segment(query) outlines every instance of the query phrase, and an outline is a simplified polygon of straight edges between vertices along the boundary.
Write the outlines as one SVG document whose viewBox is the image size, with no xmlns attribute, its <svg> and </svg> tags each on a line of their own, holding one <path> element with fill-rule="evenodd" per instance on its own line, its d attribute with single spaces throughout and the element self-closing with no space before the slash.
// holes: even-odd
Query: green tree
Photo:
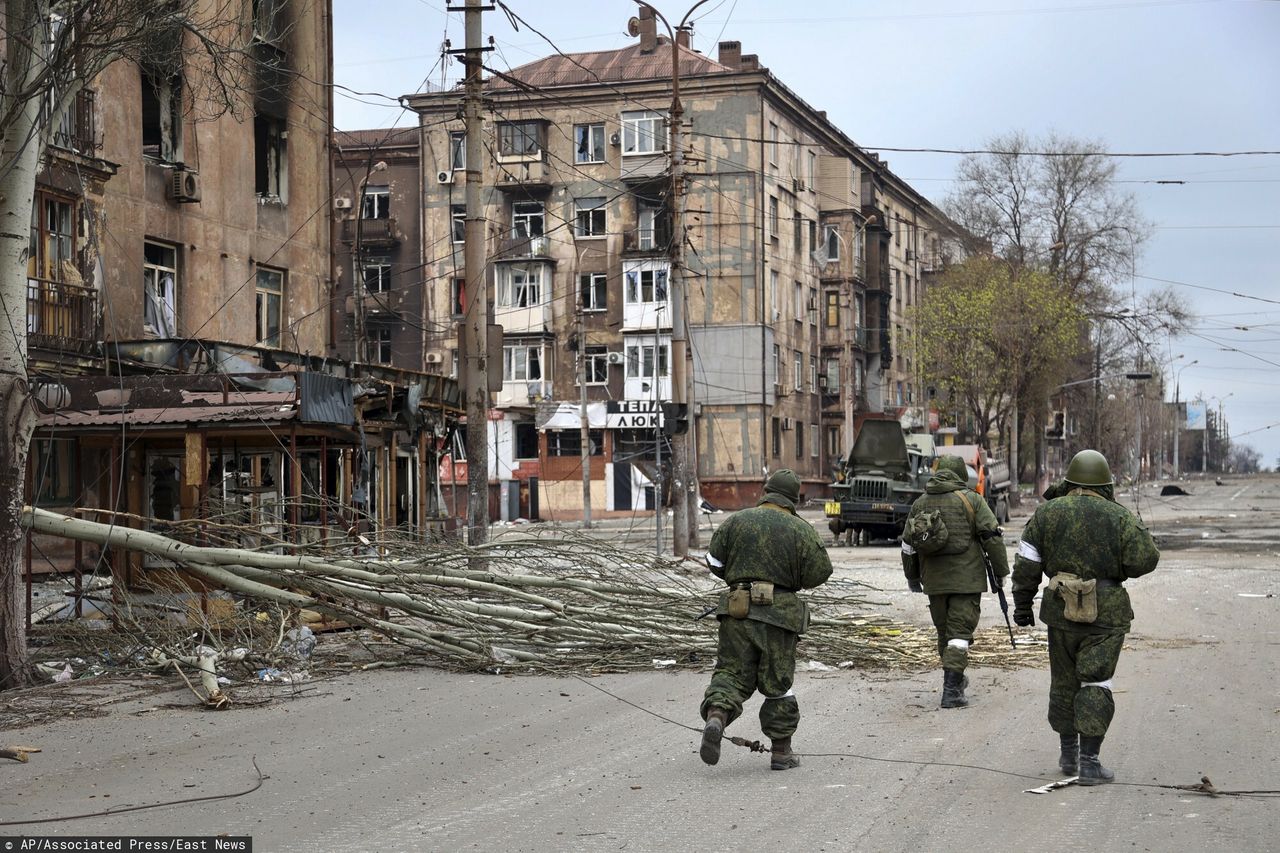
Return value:
<svg viewBox="0 0 1280 853">
<path fill-rule="evenodd" d="M 930 289 L 927 300 L 913 310 L 918 350 L 927 383 L 944 390 L 957 407 L 962 407 L 973 417 L 981 443 L 993 426 L 1002 430 L 1016 401 L 1022 405 L 1062 381 L 1070 363 L 1084 348 L 1084 313 L 1064 286 L 1047 273 L 988 256 L 976 256 L 948 269 Z"/>
</svg>

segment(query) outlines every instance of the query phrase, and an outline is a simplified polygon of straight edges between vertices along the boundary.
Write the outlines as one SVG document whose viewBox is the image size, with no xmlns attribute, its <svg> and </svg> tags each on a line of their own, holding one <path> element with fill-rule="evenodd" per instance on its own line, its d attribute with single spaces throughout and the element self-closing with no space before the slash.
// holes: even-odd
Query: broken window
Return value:
<svg viewBox="0 0 1280 853">
<path fill-rule="evenodd" d="M 499 274 L 499 282 L 497 304 L 504 307 L 527 308 L 541 304 L 541 283 L 543 264 L 534 264 L 529 266 L 511 265 L 504 265 Z"/>
<path fill-rule="evenodd" d="M 538 435 L 535 423 L 531 421 L 519 421 L 514 424 L 514 443 L 515 459 L 537 459 L 539 455 L 538 450 Z"/>
<path fill-rule="evenodd" d="M 182 93 L 183 83 L 181 75 L 170 75 L 154 74 L 143 68 L 141 75 L 142 152 L 144 156 L 167 163 L 181 162 Z"/>
<path fill-rule="evenodd" d="M 451 170 L 464 170 L 466 167 L 466 134 L 462 131 L 454 131 L 449 133 L 450 145 L 450 154 Z"/>
<path fill-rule="evenodd" d="M 75 220 L 76 206 L 73 201 L 61 199 L 42 193 L 37 193 L 33 203 L 28 262 L 28 275 L 32 278 L 80 284 L 81 277 L 75 263 Z"/>
<path fill-rule="evenodd" d="M 656 154 L 665 150 L 666 135 L 665 130 L 665 116 L 659 112 L 646 110 L 625 112 L 621 113 L 622 135 L 622 154 L 629 155 Z"/>
<path fill-rule="evenodd" d="M 547 431 L 548 456 L 575 457 L 581 455 L 581 433 L 579 429 L 553 430 Z M 589 430 L 589 454 L 593 456 L 603 455 L 604 435 L 602 430 Z"/>
<path fill-rule="evenodd" d="M 72 504 L 76 499 L 74 488 L 77 461 L 76 442 L 72 439 L 33 439 L 31 443 L 31 470 L 34 481 L 33 490 L 37 504 L 44 506 Z"/>
<path fill-rule="evenodd" d="M 625 351 L 626 377 L 630 379 L 647 379 L 655 376 L 664 377 L 669 376 L 669 345 L 664 343 L 656 345 L 651 343 L 635 343 L 627 345 Z"/>
<path fill-rule="evenodd" d="M 642 251 L 650 251 L 663 248 L 669 243 L 669 222 L 664 208 L 640 203 L 637 213 L 637 239 L 636 248 Z"/>
<path fill-rule="evenodd" d="M 368 337 L 366 342 L 367 354 L 367 361 L 378 364 L 389 365 L 392 361 L 392 332 L 390 328 L 370 328 L 368 332 Z"/>
<path fill-rule="evenodd" d="M 608 356 L 607 347 L 602 346 L 586 347 L 585 356 L 585 366 L 586 384 L 591 385 L 602 385 L 608 383 Z"/>
<path fill-rule="evenodd" d="M 259 198 L 284 202 L 287 176 L 286 165 L 286 135 L 284 119 L 258 113 L 254 119 L 255 161 L 255 190 Z"/>
<path fill-rule="evenodd" d="M 499 154 L 505 156 L 532 156 L 537 155 L 541 152 L 540 133 L 540 122 L 534 121 L 524 122 L 505 122 L 499 125 Z"/>
<path fill-rule="evenodd" d="M 465 206 L 459 205 L 453 205 L 451 208 L 451 235 L 453 243 L 463 243 L 465 240 L 465 216 L 466 218 Z"/>
<path fill-rule="evenodd" d="M 597 163 L 605 161 L 605 127 L 603 123 L 576 125 L 574 129 L 575 151 L 575 163 Z"/>
<path fill-rule="evenodd" d="M 604 311 L 607 306 L 607 273 L 588 273 L 580 276 L 580 296 L 582 311 Z"/>
<path fill-rule="evenodd" d="M 450 311 L 453 316 L 458 317 L 465 314 L 465 278 L 452 278 L 450 285 Z"/>
<path fill-rule="evenodd" d="M 285 279 L 284 271 L 259 266 L 256 278 L 256 301 L 257 343 L 262 346 L 279 347 L 281 343 L 282 313 Z"/>
<path fill-rule="evenodd" d="M 361 219 L 389 219 L 390 189 L 386 186 L 366 186 L 362 194 L 361 211 Z"/>
<path fill-rule="evenodd" d="M 830 290 L 825 292 L 825 324 L 827 328 L 834 329 L 839 327 L 840 319 L 840 303 L 838 291 Z"/>
<path fill-rule="evenodd" d="M 253 34 L 255 39 L 271 44 L 277 44 L 281 41 L 284 31 L 284 21 L 281 12 L 286 0 L 253 0 L 252 4 L 253 26 Z"/>
<path fill-rule="evenodd" d="M 143 266 L 144 280 L 143 329 L 146 335 L 161 338 L 172 338 L 177 336 L 176 317 L 176 290 L 178 275 L 176 246 L 147 241 L 144 244 L 144 262 Z"/>
<path fill-rule="evenodd" d="M 504 355 L 503 374 L 505 382 L 513 382 L 534 381 L 542 379 L 541 363 L 542 357 L 542 350 L 540 346 L 522 345 L 505 346 L 503 351 Z"/>
<path fill-rule="evenodd" d="M 825 253 L 829 261 L 838 261 L 840 257 L 840 240 L 837 225 L 823 225 L 823 238 Z"/>
<path fill-rule="evenodd" d="M 383 258 L 367 260 L 363 268 L 363 277 L 364 293 L 369 294 L 380 294 L 389 292 L 391 288 L 391 266 L 389 260 Z"/>
<path fill-rule="evenodd" d="M 776 238 L 779 234 L 779 205 L 777 197 L 770 195 L 768 203 L 768 221 L 769 235 Z"/>
<path fill-rule="evenodd" d="M 606 201 L 604 197 L 580 198 L 576 203 L 575 236 L 580 237 L 601 237 L 606 236 Z"/>
<path fill-rule="evenodd" d="M 542 236 L 544 232 L 545 210 L 542 202 L 518 202 L 512 205 L 512 236 L 518 239 L 522 239 Z"/>
<path fill-rule="evenodd" d="M 646 303 L 665 303 L 667 299 L 667 270 L 663 269 L 656 270 L 633 270 L 625 272 L 626 282 L 626 301 L 631 304 Z"/>
</svg>

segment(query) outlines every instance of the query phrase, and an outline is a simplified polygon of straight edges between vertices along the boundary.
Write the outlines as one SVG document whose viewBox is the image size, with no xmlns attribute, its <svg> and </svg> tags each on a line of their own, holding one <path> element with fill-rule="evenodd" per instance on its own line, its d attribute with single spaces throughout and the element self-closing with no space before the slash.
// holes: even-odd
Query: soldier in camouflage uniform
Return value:
<svg viewBox="0 0 1280 853">
<path fill-rule="evenodd" d="M 700 754 L 706 764 L 718 763 L 723 729 L 742 713 L 744 703 L 757 689 L 765 696 L 759 714 L 762 732 L 772 740 L 771 769 L 784 770 L 799 766 L 799 758 L 791 751 L 791 740 L 799 721 L 798 703 L 792 689 L 797 638 L 808 626 L 807 606 L 795 592 L 819 586 L 829 578 L 833 569 L 819 535 L 810 524 L 796 516 L 795 507 L 800 495 L 800 480 L 791 470 L 782 469 L 769 476 L 757 507 L 735 513 L 714 534 L 706 557 L 712 573 L 725 580 L 731 589 L 721 595 L 716 615 L 720 625 L 717 665 L 700 708 L 705 723 Z M 737 590 L 750 589 L 752 599 L 742 616 L 731 616 L 730 596 Z M 760 603 L 766 584 L 772 584 L 772 603 Z"/>
<path fill-rule="evenodd" d="M 960 456 L 946 455 L 939 457 L 934 474 L 926 486 L 926 492 L 911 507 L 902 541 L 902 564 L 911 591 L 928 593 L 930 613 L 937 632 L 939 654 L 944 672 L 941 708 L 964 707 L 969 703 L 964 691 L 968 683 L 964 673 L 968 660 L 968 650 L 979 620 L 981 594 L 988 589 L 984 551 L 990 560 L 1000 586 L 1009 573 L 1007 556 L 997 520 L 982 497 L 966 487 L 968 476 L 966 465 Z M 930 512 L 937 512 L 946 528 L 945 545 L 936 553 L 925 555 L 922 542 L 912 542 L 913 519 Z"/>
<path fill-rule="evenodd" d="M 1065 478 L 1067 491 L 1040 506 L 1027 524 L 1016 554 L 1012 588 L 1015 605 L 1014 621 L 1021 626 L 1033 625 L 1032 603 L 1043 574 L 1051 580 L 1042 597 L 1039 619 L 1047 625 L 1051 679 L 1048 714 L 1049 725 L 1060 735 L 1060 766 L 1065 774 L 1078 774 L 1078 784 L 1095 785 L 1112 781 L 1115 774 L 1100 764 L 1099 751 L 1114 713 L 1112 681 L 1124 639 L 1134 615 L 1123 582 L 1152 572 L 1160 556 L 1152 537 L 1138 519 L 1114 501 L 1113 484 L 1107 460 L 1097 451 L 1083 450 L 1072 459 Z M 1096 595 L 1096 618 L 1090 611 Z M 1066 618 L 1069 608 L 1076 619 Z"/>
</svg>

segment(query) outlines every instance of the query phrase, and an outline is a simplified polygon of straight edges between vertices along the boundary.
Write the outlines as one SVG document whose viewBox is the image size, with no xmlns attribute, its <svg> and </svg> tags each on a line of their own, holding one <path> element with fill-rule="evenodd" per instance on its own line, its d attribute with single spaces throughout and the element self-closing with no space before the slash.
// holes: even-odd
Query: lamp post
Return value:
<svg viewBox="0 0 1280 853">
<path fill-rule="evenodd" d="M 1186 369 L 1198 363 L 1198 358 L 1188 363 L 1177 370 L 1175 375 L 1174 426 L 1174 445 L 1173 474 L 1175 481 L 1180 475 L 1180 436 L 1184 423 L 1180 408 L 1180 375 Z"/>
<path fill-rule="evenodd" d="M 1224 396 L 1211 396 L 1206 399 L 1206 421 L 1204 435 L 1204 452 L 1202 462 L 1202 474 L 1207 471 L 1209 451 L 1208 402 L 1217 401 L 1218 405 L 1218 429 L 1222 429 L 1220 425 L 1223 419 L 1223 404 L 1225 400 L 1233 396 L 1234 392 L 1230 392 Z"/>
<path fill-rule="evenodd" d="M 1142 417 L 1143 411 L 1142 396 L 1139 392 L 1137 396 L 1139 403 L 1136 407 L 1136 450 L 1134 462 L 1134 486 L 1141 480 L 1142 455 Z M 1150 379 L 1153 375 L 1148 371 L 1139 371 L 1130 372 L 1125 374 L 1125 378 L 1138 382 L 1142 382 Z M 1136 387 L 1136 391 L 1141 391 L 1141 385 Z"/>
</svg>

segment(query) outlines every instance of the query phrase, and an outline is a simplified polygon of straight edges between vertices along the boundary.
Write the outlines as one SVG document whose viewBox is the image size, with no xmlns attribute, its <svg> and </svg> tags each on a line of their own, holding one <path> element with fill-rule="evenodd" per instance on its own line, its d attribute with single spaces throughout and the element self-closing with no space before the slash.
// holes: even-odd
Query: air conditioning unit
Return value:
<svg viewBox="0 0 1280 853">
<path fill-rule="evenodd" d="M 610 136 L 609 141 L 611 145 L 616 147 L 621 145 L 621 133 L 615 130 Z"/>
<path fill-rule="evenodd" d="M 792 183 L 793 192 L 799 193 L 805 190 L 806 188 L 804 181 L 798 178 L 793 178 Z"/>
<path fill-rule="evenodd" d="M 911 262 L 915 259 L 916 255 L 914 251 L 908 248 L 905 252 L 905 257 L 907 262 Z"/>
<path fill-rule="evenodd" d="M 340 210 L 348 210 L 352 208 L 352 199 L 348 197 L 338 197 L 334 199 L 334 208 Z"/>
<path fill-rule="evenodd" d="M 613 365 L 622 365 L 625 361 L 625 355 L 621 352 L 608 352 L 606 359 L 608 364 Z"/>
<path fill-rule="evenodd" d="M 442 185 L 454 183 L 454 173 L 449 170 L 441 170 L 437 172 L 437 182 Z"/>
<path fill-rule="evenodd" d="M 201 190 L 199 176 L 194 172 L 183 170 L 175 170 L 170 177 L 169 190 L 169 198 L 179 203 L 194 203 L 201 201 Z"/>
<path fill-rule="evenodd" d="M 544 180 L 546 172 L 545 165 L 542 161 L 538 161 L 525 164 L 525 181 L 533 183 L 540 183 Z"/>
<path fill-rule="evenodd" d="M 444 353 L 438 350 L 432 350 L 425 353 L 425 363 L 430 364 L 442 364 L 444 361 Z"/>
<path fill-rule="evenodd" d="M 782 430 L 792 430 L 794 427 L 794 419 L 785 416 L 782 420 L 781 426 Z"/>
</svg>

